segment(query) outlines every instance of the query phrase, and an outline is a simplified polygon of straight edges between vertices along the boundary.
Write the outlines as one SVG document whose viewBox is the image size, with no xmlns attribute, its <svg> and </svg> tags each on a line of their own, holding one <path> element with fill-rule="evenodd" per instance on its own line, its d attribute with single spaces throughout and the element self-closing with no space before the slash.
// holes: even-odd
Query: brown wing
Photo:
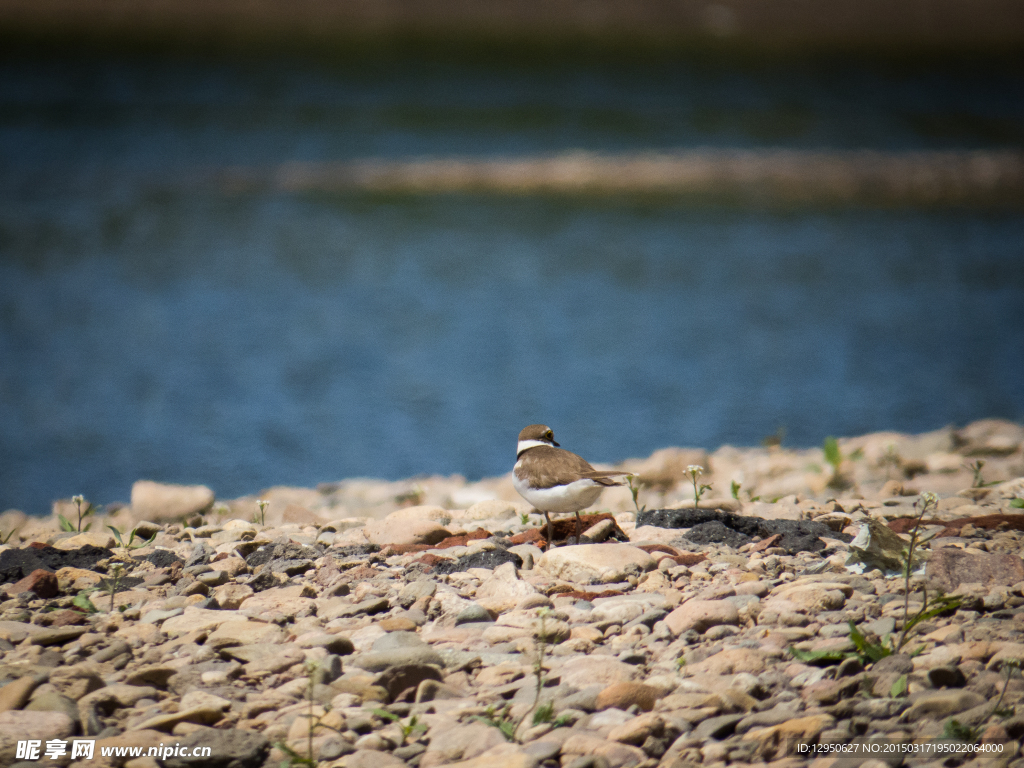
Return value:
<svg viewBox="0 0 1024 768">
<path fill-rule="evenodd" d="M 590 479 L 601 485 L 608 486 L 620 486 L 624 484 L 623 482 L 614 478 L 620 477 L 629 474 L 628 472 L 607 470 L 605 471 L 595 470 L 584 475 L 585 479 Z"/>
<path fill-rule="evenodd" d="M 548 488 L 558 485 L 564 485 L 579 479 L 590 479 L 602 485 L 609 486 L 622 484 L 612 478 L 629 473 L 606 470 L 596 470 L 582 457 L 565 450 L 544 445 L 531 448 L 523 454 L 521 460 L 524 472 L 528 469 L 533 476 L 538 488 Z"/>
</svg>

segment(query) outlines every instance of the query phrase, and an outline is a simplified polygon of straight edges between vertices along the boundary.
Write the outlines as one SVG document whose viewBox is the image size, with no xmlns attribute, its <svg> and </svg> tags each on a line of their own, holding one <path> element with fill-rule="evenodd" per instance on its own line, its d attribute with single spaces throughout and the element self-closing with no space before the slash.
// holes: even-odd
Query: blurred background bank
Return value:
<svg viewBox="0 0 1024 768">
<path fill-rule="evenodd" d="M 224 498 L 279 484 L 311 486 L 357 475 L 394 479 L 437 473 L 481 478 L 510 470 L 517 431 L 532 421 L 550 424 L 563 445 L 596 461 L 613 462 L 668 446 L 755 445 L 770 434 L 795 447 L 878 430 L 921 432 L 990 416 L 1024 420 L 1024 14 L 1010 0 L 625 2 L 607 0 L 335 1 L 0 0 L 0 506 L 41 515 L 56 498 L 82 493 L 97 504 L 125 500 L 135 479 L 207 484 Z"/>
</svg>

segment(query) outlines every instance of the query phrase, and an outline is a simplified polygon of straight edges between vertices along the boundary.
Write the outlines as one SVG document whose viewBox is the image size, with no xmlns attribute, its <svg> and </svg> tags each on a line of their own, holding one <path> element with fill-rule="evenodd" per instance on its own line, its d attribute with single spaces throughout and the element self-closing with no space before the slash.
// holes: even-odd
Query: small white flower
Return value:
<svg viewBox="0 0 1024 768">
<path fill-rule="evenodd" d="M 84 503 L 84 496 L 79 494 L 72 497 L 72 502 L 78 505 Z"/>
<path fill-rule="evenodd" d="M 699 465 L 688 465 L 686 468 L 686 473 L 694 477 L 695 478 L 701 476 L 703 473 L 703 467 Z"/>
</svg>

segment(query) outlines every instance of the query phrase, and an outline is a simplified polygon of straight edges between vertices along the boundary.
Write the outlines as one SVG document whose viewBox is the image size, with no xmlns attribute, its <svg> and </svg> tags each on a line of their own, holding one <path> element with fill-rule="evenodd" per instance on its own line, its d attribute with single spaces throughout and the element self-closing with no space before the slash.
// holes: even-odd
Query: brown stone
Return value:
<svg viewBox="0 0 1024 768">
<path fill-rule="evenodd" d="M 0 712 L 18 710 L 22 709 L 37 684 L 33 676 L 29 675 L 20 678 L 0 688 Z"/>
<path fill-rule="evenodd" d="M 57 577 L 49 571 L 42 569 L 36 569 L 27 576 L 6 588 L 8 594 L 15 595 L 25 592 L 31 592 L 44 599 L 48 599 L 56 596 L 59 590 Z"/>
<path fill-rule="evenodd" d="M 782 534 L 775 534 L 755 544 L 751 547 L 750 552 L 761 552 L 776 545 L 782 538 Z"/>
<path fill-rule="evenodd" d="M 661 694 L 660 690 L 642 683 L 630 682 L 618 682 L 610 685 L 601 691 L 597 697 L 596 704 L 598 710 L 613 708 L 625 710 L 635 704 L 645 711 L 651 712 Z"/>
<path fill-rule="evenodd" d="M 621 530 L 611 514 L 607 513 L 579 514 L 581 533 L 592 527 L 603 520 L 609 520 L 614 525 L 608 537 L 617 541 L 628 541 L 628 536 Z M 559 519 L 552 519 L 552 536 L 554 545 L 565 543 L 571 537 L 575 538 L 577 525 L 575 516 L 567 516 Z M 540 527 L 521 532 L 510 539 L 513 545 L 524 544 L 533 544 L 544 549 L 546 544 L 547 530 L 547 522 Z"/>
<path fill-rule="evenodd" d="M 65 609 L 37 615 L 36 621 L 42 626 L 57 627 L 72 626 L 85 624 L 88 619 L 87 615 L 81 611 L 70 609 Z"/>
<path fill-rule="evenodd" d="M 1001 585 L 1010 586 L 1024 581 L 1024 561 L 1019 556 L 1011 554 L 969 554 L 958 548 L 952 547 L 944 547 L 934 550 L 927 564 L 926 573 L 929 580 L 945 592 L 952 592 L 961 584 L 979 583 L 986 587 Z"/>
</svg>

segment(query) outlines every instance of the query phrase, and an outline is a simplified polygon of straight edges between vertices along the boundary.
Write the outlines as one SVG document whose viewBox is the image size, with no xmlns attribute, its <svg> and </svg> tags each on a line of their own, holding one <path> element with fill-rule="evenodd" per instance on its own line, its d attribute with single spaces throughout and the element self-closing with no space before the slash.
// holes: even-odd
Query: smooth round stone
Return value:
<svg viewBox="0 0 1024 768">
<path fill-rule="evenodd" d="M 489 622 L 493 621 L 491 614 L 482 606 L 476 603 L 471 603 L 456 616 L 455 621 L 456 626 L 469 623 L 485 622 Z"/>
<path fill-rule="evenodd" d="M 416 628 L 416 623 L 407 618 L 401 617 L 390 618 L 377 622 L 379 627 L 387 632 L 413 632 Z"/>
<path fill-rule="evenodd" d="M 391 631 L 385 635 L 377 639 L 372 646 L 372 650 L 377 652 L 397 649 L 414 648 L 418 648 L 427 645 L 415 632 L 409 631 Z"/>
</svg>

